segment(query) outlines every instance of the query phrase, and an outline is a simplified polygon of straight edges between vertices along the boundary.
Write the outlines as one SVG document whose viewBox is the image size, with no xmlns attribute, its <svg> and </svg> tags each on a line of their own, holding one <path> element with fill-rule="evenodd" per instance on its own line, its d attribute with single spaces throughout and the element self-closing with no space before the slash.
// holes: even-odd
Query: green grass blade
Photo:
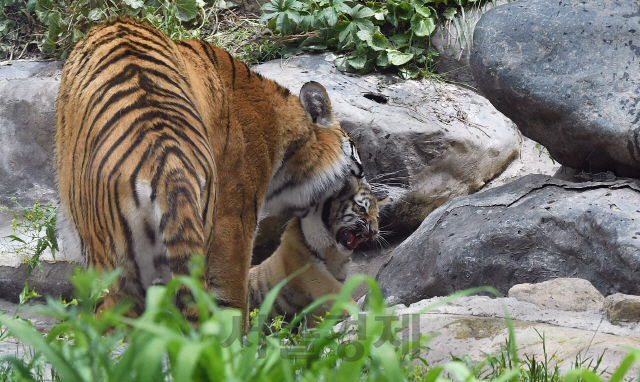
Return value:
<svg viewBox="0 0 640 382">
<path fill-rule="evenodd" d="M 205 345 L 204 343 L 187 342 L 181 346 L 174 363 L 171 368 L 173 371 L 173 376 L 175 381 L 193 381 L 194 372 L 199 361 Z"/>
<path fill-rule="evenodd" d="M 240 364 L 239 372 L 246 377 L 253 375 L 255 371 L 254 366 L 255 359 L 258 349 L 260 334 L 263 329 L 260 320 L 255 320 L 257 321 L 251 329 L 247 336 L 247 340 L 251 345 L 244 350 Z M 279 293 L 283 286 L 292 279 L 306 271 L 311 265 L 307 265 L 300 269 L 278 283 L 272 290 L 268 292 L 259 310 L 266 313 L 270 312 Z"/>
<path fill-rule="evenodd" d="M 65 382 L 83 382 L 83 378 L 76 371 L 72 364 L 59 354 L 57 350 L 51 347 L 51 346 L 36 329 L 16 320 L 10 318 L 3 314 L 0 314 L 0 324 L 4 325 L 9 330 L 13 336 L 17 338 L 43 355 L 52 366 L 60 375 Z"/>
</svg>

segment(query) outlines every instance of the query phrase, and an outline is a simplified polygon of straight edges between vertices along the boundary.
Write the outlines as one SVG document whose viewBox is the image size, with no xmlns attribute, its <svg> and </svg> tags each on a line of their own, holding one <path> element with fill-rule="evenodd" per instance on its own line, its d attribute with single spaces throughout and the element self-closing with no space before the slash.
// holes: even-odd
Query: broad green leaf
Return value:
<svg viewBox="0 0 640 382">
<path fill-rule="evenodd" d="M 49 35 L 48 37 L 57 43 L 57 39 L 58 39 L 61 28 L 60 24 L 62 22 L 60 13 L 56 12 L 52 12 L 48 14 L 47 21 Z"/>
<path fill-rule="evenodd" d="M 356 19 L 356 20 L 352 22 L 361 30 L 366 30 L 372 32 L 374 31 L 374 26 L 371 20 L 363 19 Z"/>
<path fill-rule="evenodd" d="M 276 27 L 275 29 L 279 32 L 283 34 L 286 34 L 290 32 L 292 28 L 291 27 L 291 23 L 287 14 L 288 13 L 279 13 L 279 14 L 276 20 Z"/>
<path fill-rule="evenodd" d="M 349 13 L 351 9 L 348 5 L 343 2 L 336 2 L 334 5 L 335 10 L 340 13 Z"/>
<path fill-rule="evenodd" d="M 392 65 L 399 66 L 403 65 L 412 59 L 414 55 L 409 53 L 403 53 L 399 51 L 395 50 L 387 50 L 387 53 L 389 61 Z"/>
<path fill-rule="evenodd" d="M 41 22 L 48 26 L 49 25 L 48 23 L 49 15 L 51 12 L 53 5 L 52 0 L 41 0 L 37 2 L 36 7 L 36 15 Z"/>
<path fill-rule="evenodd" d="M 326 25 L 332 27 L 336 25 L 338 21 L 339 16 L 338 12 L 335 8 L 331 7 L 332 8 L 327 8 L 320 12 L 320 16 L 323 17 L 326 22 Z"/>
<path fill-rule="evenodd" d="M 419 70 L 412 66 L 405 66 L 398 68 L 398 72 L 399 76 L 403 79 L 413 79 L 417 78 L 419 74 Z"/>
<path fill-rule="evenodd" d="M 96 22 L 103 20 L 104 16 L 104 15 L 101 10 L 102 9 L 97 8 L 93 8 L 89 13 L 87 17 L 90 20 Z"/>
<path fill-rule="evenodd" d="M 28 0 L 26 7 L 26 10 L 31 13 L 33 13 L 36 11 L 37 1 L 38 0 Z"/>
<path fill-rule="evenodd" d="M 376 65 L 380 67 L 385 68 L 389 66 L 391 64 L 390 63 L 388 59 L 387 52 L 385 51 L 381 51 L 376 60 Z"/>
<path fill-rule="evenodd" d="M 312 27 L 313 23 L 316 18 L 314 15 L 310 15 L 306 14 L 305 15 L 301 15 L 301 19 L 298 23 L 300 28 L 304 31 L 308 31 L 313 28 Z"/>
<path fill-rule="evenodd" d="M 351 50 L 355 47 L 356 44 L 355 39 L 356 38 L 354 33 L 348 33 L 344 39 L 338 41 L 338 51 Z"/>
<path fill-rule="evenodd" d="M 384 50 L 388 47 L 388 43 L 386 39 L 382 34 L 378 33 L 373 34 L 367 30 L 358 31 L 357 35 L 360 40 L 365 41 L 369 47 L 370 47 L 375 51 L 379 51 Z"/>
<path fill-rule="evenodd" d="M 0 21 L 0 36 L 2 36 L 4 35 L 14 28 L 15 28 L 15 22 L 12 20 L 2 20 L 4 21 Z"/>
<path fill-rule="evenodd" d="M 275 12 L 277 9 L 277 2 L 274 0 L 269 1 L 271 2 L 266 3 L 261 6 L 261 10 L 264 12 Z"/>
<path fill-rule="evenodd" d="M 198 6 L 196 0 L 176 0 L 175 3 L 176 18 L 184 22 L 189 21 L 196 17 L 198 13 Z"/>
<path fill-rule="evenodd" d="M 426 18 L 431 16 L 431 11 L 426 7 L 416 6 L 415 9 L 416 13 Z"/>
<path fill-rule="evenodd" d="M 286 0 L 285 5 L 286 3 L 286 8 L 290 10 L 298 10 L 302 9 L 303 5 L 303 3 L 299 1 L 295 0 Z"/>
<path fill-rule="evenodd" d="M 361 19 L 368 18 L 374 16 L 375 12 L 370 8 L 366 7 L 362 7 L 355 15 L 356 20 L 357 19 Z"/>
<path fill-rule="evenodd" d="M 455 16 L 457 13 L 457 9 L 453 7 L 449 7 L 442 14 L 444 18 L 448 20 L 452 20 Z"/>
<path fill-rule="evenodd" d="M 381 34 L 377 33 L 372 36 L 372 39 L 370 45 L 371 48 L 376 51 L 381 51 L 387 49 L 389 44 L 388 43 L 387 39 Z"/>
<path fill-rule="evenodd" d="M 144 6 L 144 1 L 142 0 L 123 0 L 125 4 L 129 6 L 134 9 L 138 9 Z M 176 1 L 177 8 L 178 7 L 180 6 L 178 5 L 179 1 Z M 183 20 L 186 21 L 188 20 Z"/>
<path fill-rule="evenodd" d="M 406 43 L 407 41 L 407 37 L 403 34 L 395 34 L 389 38 L 389 42 L 390 41 L 396 45 L 398 45 L 398 46 Z"/>
<path fill-rule="evenodd" d="M 338 25 L 341 30 L 339 34 L 339 39 L 341 43 L 347 39 L 350 34 L 355 33 L 357 29 L 355 24 L 352 22 L 344 22 L 344 24 L 340 23 Z"/>
<path fill-rule="evenodd" d="M 431 35 L 435 29 L 435 24 L 433 19 L 429 17 L 428 18 L 424 18 L 418 14 L 415 14 L 411 20 L 411 24 L 413 32 L 418 36 L 422 37 Z"/>
<path fill-rule="evenodd" d="M 396 9 L 396 13 L 398 18 L 406 21 L 411 19 L 414 14 L 414 8 L 408 3 L 401 3 Z"/>
<path fill-rule="evenodd" d="M 84 35 L 84 33 L 79 30 L 80 29 L 74 28 L 73 31 L 73 41 L 74 43 L 79 41 Z"/>
<path fill-rule="evenodd" d="M 288 10 L 284 13 L 286 13 L 289 19 L 294 25 L 294 28 L 302 19 L 302 18 L 299 12 L 294 10 Z"/>
<path fill-rule="evenodd" d="M 360 40 L 363 41 L 367 42 L 368 45 L 371 45 L 371 41 L 373 36 L 372 32 L 367 30 L 361 30 L 357 32 L 357 35 Z"/>
<path fill-rule="evenodd" d="M 280 55 L 285 59 L 293 56 L 302 52 L 304 48 L 297 46 L 292 46 L 290 45 L 285 47 L 280 51 Z"/>
<path fill-rule="evenodd" d="M 357 18 L 356 16 L 358 12 L 363 6 L 362 4 L 357 4 L 350 8 L 348 12 L 346 12 L 351 18 L 355 20 Z"/>
<path fill-rule="evenodd" d="M 273 9 L 273 5 L 271 4 L 265 4 L 262 9 L 263 11 L 262 16 L 261 14 L 260 21 L 263 22 L 267 22 L 273 19 L 278 16 L 278 13 Z M 267 11 L 267 8 L 272 8 L 271 10 Z"/>
<path fill-rule="evenodd" d="M 367 56 L 356 56 L 354 57 L 349 57 L 347 60 L 348 64 L 352 67 L 357 70 L 359 70 L 363 69 L 365 65 L 367 60 Z"/>
<path fill-rule="evenodd" d="M 352 70 L 347 62 L 347 57 L 339 57 L 334 60 L 334 64 L 338 70 L 342 71 L 343 72 L 347 72 L 352 71 Z"/>
</svg>

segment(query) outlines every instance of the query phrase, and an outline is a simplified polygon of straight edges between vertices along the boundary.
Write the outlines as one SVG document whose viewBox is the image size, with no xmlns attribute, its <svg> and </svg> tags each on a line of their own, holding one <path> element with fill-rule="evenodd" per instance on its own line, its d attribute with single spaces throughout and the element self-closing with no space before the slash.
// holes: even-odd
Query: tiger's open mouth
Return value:
<svg viewBox="0 0 640 382">
<path fill-rule="evenodd" d="M 360 242 L 369 240 L 365 233 L 360 231 L 354 230 L 349 230 L 348 228 L 344 228 L 339 230 L 337 234 L 336 241 L 340 244 L 346 248 L 354 249 L 358 246 Z"/>
</svg>

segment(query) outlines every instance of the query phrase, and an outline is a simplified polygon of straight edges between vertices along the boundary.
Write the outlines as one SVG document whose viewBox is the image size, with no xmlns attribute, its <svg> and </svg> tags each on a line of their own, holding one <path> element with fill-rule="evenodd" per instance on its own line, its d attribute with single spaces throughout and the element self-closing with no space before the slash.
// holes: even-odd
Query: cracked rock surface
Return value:
<svg viewBox="0 0 640 382">
<path fill-rule="evenodd" d="M 639 272 L 640 268 L 640 182 L 636 180 L 623 180 L 575 183 L 538 175 L 529 175 L 509 184 L 469 196 L 457 198 L 440 207 L 427 217 L 417 231 L 396 248 L 379 272 L 377 278 L 385 296 L 406 304 L 435 296 L 442 296 L 467 288 L 486 285 L 493 286 L 504 295 L 515 284 L 540 282 L 559 277 L 576 277 L 588 280 L 605 296 L 615 293 L 640 294 Z"/>
</svg>

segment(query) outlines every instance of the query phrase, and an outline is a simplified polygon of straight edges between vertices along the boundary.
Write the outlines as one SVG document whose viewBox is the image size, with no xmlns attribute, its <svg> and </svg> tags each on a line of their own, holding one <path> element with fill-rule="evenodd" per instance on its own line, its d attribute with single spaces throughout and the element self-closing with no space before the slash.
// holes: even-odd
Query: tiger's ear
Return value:
<svg viewBox="0 0 640 382">
<path fill-rule="evenodd" d="M 330 101 L 327 93 L 324 87 L 318 83 L 311 81 L 304 84 L 300 92 L 300 102 L 307 114 L 311 119 L 313 123 L 326 127 L 335 125 L 336 123 L 332 110 Z"/>
<path fill-rule="evenodd" d="M 392 201 L 390 197 L 387 196 L 383 197 L 376 195 L 377 202 L 378 206 L 378 209 L 381 210 L 390 205 L 389 201 L 390 202 Z"/>
</svg>

